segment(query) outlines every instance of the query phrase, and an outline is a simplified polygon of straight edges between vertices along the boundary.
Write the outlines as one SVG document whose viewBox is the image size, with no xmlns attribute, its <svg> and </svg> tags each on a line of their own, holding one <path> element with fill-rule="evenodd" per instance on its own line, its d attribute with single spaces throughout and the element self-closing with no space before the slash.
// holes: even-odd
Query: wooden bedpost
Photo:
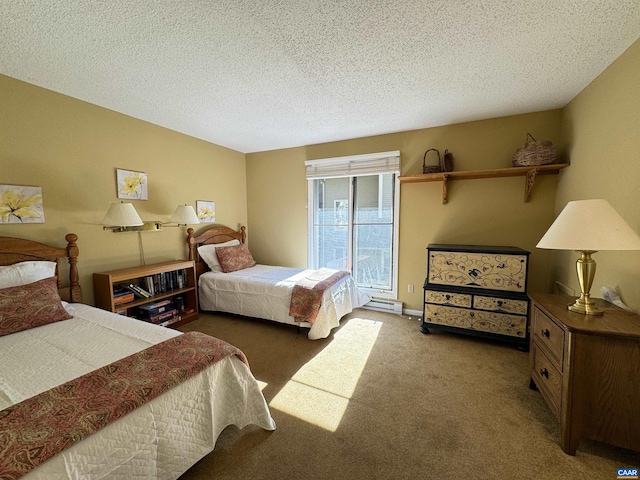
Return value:
<svg viewBox="0 0 640 480">
<path fill-rule="evenodd" d="M 241 226 L 240 228 L 241 238 L 241 243 L 246 243 L 246 228 L 245 226 Z"/>
<path fill-rule="evenodd" d="M 82 303 L 82 296 L 77 265 L 77 259 L 79 252 L 77 245 L 78 236 L 74 233 L 70 233 L 65 236 L 65 240 L 67 241 L 67 253 L 69 264 L 70 296 L 71 302 L 78 303 Z"/>
<path fill-rule="evenodd" d="M 195 248 L 194 233 L 194 229 L 192 228 L 188 228 L 187 231 L 188 235 L 186 240 L 188 247 L 188 259 L 193 261 L 194 259 L 195 261 L 195 254 L 194 250 Z"/>
</svg>

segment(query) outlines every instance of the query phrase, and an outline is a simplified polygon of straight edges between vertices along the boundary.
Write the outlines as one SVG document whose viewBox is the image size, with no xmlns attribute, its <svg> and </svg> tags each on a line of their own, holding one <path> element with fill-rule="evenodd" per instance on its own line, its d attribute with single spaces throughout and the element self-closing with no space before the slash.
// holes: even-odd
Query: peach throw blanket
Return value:
<svg viewBox="0 0 640 480">
<path fill-rule="evenodd" d="M 297 282 L 293 289 L 291 299 L 289 315 L 293 317 L 296 322 L 303 322 L 314 323 L 318 313 L 325 290 L 344 277 L 349 275 L 349 272 L 327 268 L 323 268 L 314 271 Z"/>
</svg>

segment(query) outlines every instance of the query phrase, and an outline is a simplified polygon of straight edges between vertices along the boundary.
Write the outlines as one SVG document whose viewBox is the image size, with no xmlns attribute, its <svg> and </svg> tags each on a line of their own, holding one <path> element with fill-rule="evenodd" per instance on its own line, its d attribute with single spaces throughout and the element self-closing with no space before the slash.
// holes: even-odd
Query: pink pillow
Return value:
<svg viewBox="0 0 640 480">
<path fill-rule="evenodd" d="M 72 318 L 70 314 L 64 309 L 58 291 L 56 277 L 50 277 L 29 284 L 0 289 L 0 337 L 5 335 L 55 322 Z"/>
<path fill-rule="evenodd" d="M 215 252 L 222 268 L 223 272 L 227 273 L 251 267 L 255 265 L 256 263 L 246 245 L 244 243 L 236 246 L 220 247 L 216 248 Z"/>
</svg>

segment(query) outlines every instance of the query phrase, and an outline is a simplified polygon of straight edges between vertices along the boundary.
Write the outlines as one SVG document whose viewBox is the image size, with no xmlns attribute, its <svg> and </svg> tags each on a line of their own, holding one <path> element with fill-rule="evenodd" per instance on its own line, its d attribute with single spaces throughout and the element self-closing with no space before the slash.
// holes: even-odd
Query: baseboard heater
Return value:
<svg viewBox="0 0 640 480">
<path fill-rule="evenodd" d="M 399 301 L 395 300 L 390 300 L 374 298 L 373 299 L 361 308 L 398 314 L 403 314 L 403 303 Z"/>
</svg>

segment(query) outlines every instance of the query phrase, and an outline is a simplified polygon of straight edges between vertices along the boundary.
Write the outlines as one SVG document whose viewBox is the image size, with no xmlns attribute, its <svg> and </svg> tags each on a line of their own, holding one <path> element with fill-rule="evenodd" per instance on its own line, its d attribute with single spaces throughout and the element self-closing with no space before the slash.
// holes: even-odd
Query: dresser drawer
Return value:
<svg viewBox="0 0 640 480">
<path fill-rule="evenodd" d="M 495 312 L 489 312 L 430 304 L 425 304 L 425 315 L 424 322 L 427 324 L 431 323 L 464 329 L 521 338 L 526 338 L 527 322 L 527 317 Z"/>
<path fill-rule="evenodd" d="M 528 311 L 528 301 L 524 300 L 515 299 L 484 296 L 476 295 L 473 300 L 473 308 L 486 310 L 499 311 L 521 315 L 527 315 Z"/>
<path fill-rule="evenodd" d="M 533 335 L 534 341 L 545 346 L 549 354 L 550 359 L 558 370 L 562 372 L 564 343 L 564 330 L 561 328 L 539 309 L 535 308 L 533 314 Z"/>
<path fill-rule="evenodd" d="M 470 308 L 472 305 L 472 296 L 467 294 L 461 294 L 431 290 L 425 290 L 425 301 L 431 303 L 461 307 L 465 307 Z"/>
<path fill-rule="evenodd" d="M 556 418 L 560 419 L 560 412 L 562 393 L 562 375 L 553 365 L 553 363 L 535 342 L 532 346 L 533 366 L 532 374 L 537 386 L 542 393 Z"/>
<path fill-rule="evenodd" d="M 529 252 L 520 249 L 509 247 L 497 247 L 483 250 L 478 246 L 467 246 L 469 249 L 461 250 L 455 248 L 448 250 L 445 245 L 437 245 L 433 244 L 428 247 L 428 282 L 433 285 L 442 285 L 462 287 L 473 289 L 484 289 L 522 293 L 526 292 L 527 267 Z"/>
</svg>

